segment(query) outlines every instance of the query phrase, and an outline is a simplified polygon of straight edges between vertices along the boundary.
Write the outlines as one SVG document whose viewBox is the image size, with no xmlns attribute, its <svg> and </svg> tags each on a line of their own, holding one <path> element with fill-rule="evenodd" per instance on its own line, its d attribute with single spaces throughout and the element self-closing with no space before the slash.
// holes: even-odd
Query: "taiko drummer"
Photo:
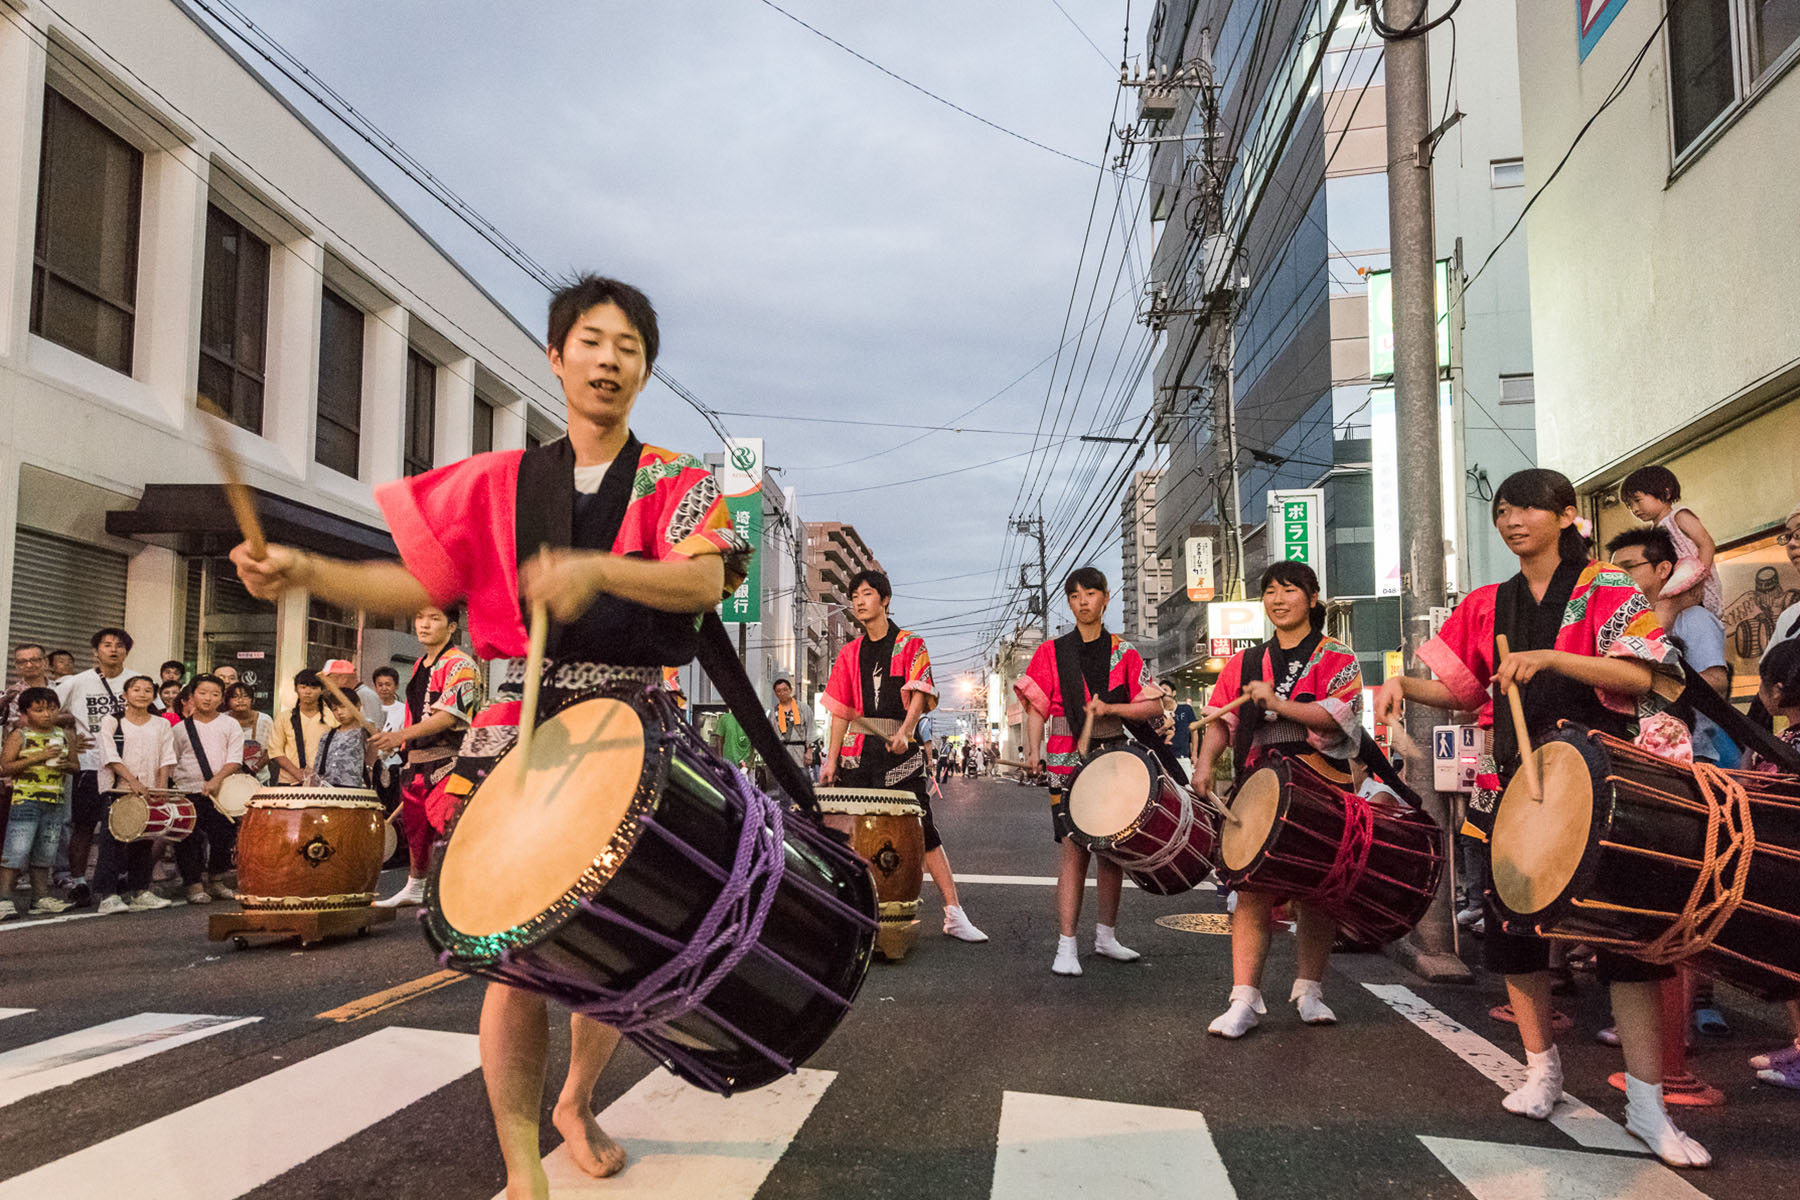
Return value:
<svg viewBox="0 0 1800 1200">
<path fill-rule="evenodd" d="M 1095 718 L 1088 753 L 1125 741 L 1124 719 L 1152 720 L 1161 714 L 1160 692 L 1138 650 L 1103 626 L 1109 599 L 1108 580 L 1099 569 L 1087 565 L 1072 572 L 1065 581 L 1065 595 L 1077 628 L 1055 640 L 1040 644 L 1015 689 L 1025 709 L 1025 759 L 1029 772 L 1038 770 L 1041 749 L 1048 766 L 1053 835 L 1062 847 L 1056 894 L 1060 937 L 1051 970 L 1069 976 L 1081 975 L 1076 935 L 1090 855 L 1070 834 L 1063 802 L 1073 773 L 1082 765 L 1077 742 L 1091 711 Z M 1140 953 L 1119 943 L 1115 931 L 1122 890 L 1123 868 L 1103 855 L 1096 866 L 1098 915 L 1094 951 L 1103 957 L 1124 962 L 1138 960 Z"/>
<path fill-rule="evenodd" d="M 1551 735 L 1563 719 L 1629 739 L 1635 717 L 1660 705 L 1651 690 L 1655 672 L 1680 670 L 1650 605 L 1628 575 L 1609 564 L 1588 560 L 1588 542 L 1579 527 L 1575 490 L 1565 476 L 1547 469 L 1528 469 L 1508 477 L 1494 493 L 1491 516 L 1521 568 L 1510 580 L 1471 591 L 1418 656 L 1437 678 L 1389 677 L 1377 695 L 1377 720 L 1396 721 L 1403 698 L 1448 711 L 1475 711 L 1516 684 L 1520 692 L 1528 735 L 1534 743 Z M 1626 1128 L 1671 1166 L 1707 1166 L 1710 1154 L 1670 1122 L 1663 1102 L 1659 983 L 1674 971 L 1602 948 L 1598 952 L 1597 973 L 1610 984 L 1612 1007 L 1627 1066 Z M 1503 931 L 1491 886 L 1484 898 L 1486 966 L 1503 975 L 1529 1061 L 1526 1082 L 1502 1101 L 1508 1112 L 1541 1120 L 1549 1118 L 1563 1094 L 1562 1066 L 1552 1035 L 1548 941 Z M 1521 757 L 1504 698 L 1495 702 L 1493 763 L 1502 782 L 1519 770 Z M 1486 842 L 1499 792 L 1485 789 L 1472 800 L 1466 832 Z M 1500 636 L 1508 639 L 1507 661 L 1499 662 Z"/>
<path fill-rule="evenodd" d="M 1247 707 L 1221 715 L 1193 733 L 1194 787 L 1210 788 L 1216 762 L 1228 745 L 1233 748 L 1236 777 L 1241 780 L 1265 756 L 1275 751 L 1321 755 L 1348 779 L 1348 762 L 1361 736 L 1362 680 L 1357 660 L 1348 646 L 1325 634 L 1319 580 L 1311 567 L 1303 563 L 1282 560 L 1265 569 L 1259 583 L 1263 608 L 1275 632 L 1265 643 L 1233 655 L 1226 663 L 1208 701 L 1217 710 L 1247 695 Z M 1209 1033 L 1235 1040 L 1248 1032 L 1266 1010 L 1260 987 L 1271 938 L 1273 908 L 1281 896 L 1241 890 L 1232 913 L 1233 986 L 1226 1011 L 1210 1023 Z M 1304 1024 L 1332 1024 L 1337 1018 L 1323 999 L 1323 980 L 1338 924 L 1315 905 L 1294 901 L 1298 947 L 1296 977 L 1290 995 Z"/>
<path fill-rule="evenodd" d="M 550 303 L 547 356 L 567 400 L 568 436 L 533 449 L 492 452 L 380 487 L 376 493 L 405 563 L 336 561 L 275 545 L 259 560 L 242 544 L 232 554 L 247 588 L 264 599 L 296 587 L 338 604 L 396 617 L 466 600 L 469 629 L 478 657 L 514 659 L 514 668 L 465 738 L 459 760 L 442 788 L 465 796 L 516 737 L 528 640 L 522 603 L 543 602 L 558 623 L 543 677 L 547 696 L 540 718 L 584 679 L 639 673 L 649 680 L 695 656 L 697 617 L 735 589 L 747 564 L 748 546 L 734 531 L 712 475 L 698 459 L 640 443 L 627 423 L 656 358 L 659 336 L 655 311 L 642 291 L 614 280 L 589 275 L 556 292 Z M 546 1048 L 546 1001 L 534 993 L 490 983 L 480 1023 L 481 1061 L 512 1197 L 548 1195 L 537 1139 Z M 626 1154 L 595 1122 L 591 1092 L 620 1039 L 616 1030 L 574 1015 L 570 1071 L 552 1114 L 576 1164 L 598 1178 L 619 1171 Z"/>
</svg>

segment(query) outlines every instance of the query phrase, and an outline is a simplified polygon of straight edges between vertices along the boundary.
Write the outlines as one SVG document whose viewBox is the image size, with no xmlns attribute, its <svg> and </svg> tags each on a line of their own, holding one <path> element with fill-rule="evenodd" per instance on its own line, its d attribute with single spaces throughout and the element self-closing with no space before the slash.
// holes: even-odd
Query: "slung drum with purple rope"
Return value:
<svg viewBox="0 0 1800 1200">
<path fill-rule="evenodd" d="M 703 744 L 661 688 L 621 685 L 566 703 L 536 727 L 529 768 L 507 753 L 470 798 L 429 878 L 425 926 L 444 965 L 544 995 L 618 1029 L 680 1077 L 724 1096 L 771 1082 L 799 1066 L 828 1039 L 854 999 L 870 961 L 876 924 L 875 894 L 866 867 L 837 837 L 763 793 Z"/>
</svg>

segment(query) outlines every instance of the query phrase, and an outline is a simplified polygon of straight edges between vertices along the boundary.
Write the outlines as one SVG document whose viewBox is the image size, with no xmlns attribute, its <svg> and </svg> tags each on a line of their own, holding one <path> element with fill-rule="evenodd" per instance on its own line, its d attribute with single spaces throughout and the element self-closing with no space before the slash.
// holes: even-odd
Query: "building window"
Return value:
<svg viewBox="0 0 1800 1200">
<path fill-rule="evenodd" d="M 483 453 L 491 451 L 494 446 L 494 426 L 495 412 L 493 404 L 478 394 L 474 399 L 471 445 L 471 453 Z"/>
<path fill-rule="evenodd" d="M 1672 6 L 1668 19 L 1668 49 L 1673 139 L 1678 157 L 1730 110 L 1750 100 L 1754 89 L 1779 69 L 1794 61 L 1796 44 L 1800 44 L 1800 0 L 1684 0 Z"/>
<path fill-rule="evenodd" d="M 140 152 L 55 90 L 46 88 L 29 327 L 31 332 L 127 375 L 132 367 L 143 157 Z"/>
<path fill-rule="evenodd" d="M 321 464 L 352 477 L 359 476 L 363 362 L 364 316 L 361 310 L 329 288 L 323 290 L 320 330 L 320 352 L 315 460 Z"/>
<path fill-rule="evenodd" d="M 1490 181 L 1492 189 L 1520 188 L 1524 183 L 1524 169 L 1522 159 L 1494 160 L 1490 162 Z"/>
<path fill-rule="evenodd" d="M 1501 375 L 1500 380 L 1499 405 L 1516 405 L 1533 404 L 1535 400 L 1534 375 L 1530 374 L 1519 374 L 1515 375 Z"/>
<path fill-rule="evenodd" d="M 533 431 L 528 429 L 525 436 L 525 442 L 527 450 L 533 450 L 539 448 L 543 443 L 543 439 Z"/>
<path fill-rule="evenodd" d="M 407 364 L 405 435 L 403 458 L 403 473 L 408 476 L 421 474 L 432 469 L 434 461 L 436 365 L 422 354 L 409 348 Z"/>
<path fill-rule="evenodd" d="M 269 251 L 268 245 L 219 208 L 209 204 L 207 214 L 198 377 L 198 394 L 235 424 L 258 435 L 262 434 Z"/>
</svg>

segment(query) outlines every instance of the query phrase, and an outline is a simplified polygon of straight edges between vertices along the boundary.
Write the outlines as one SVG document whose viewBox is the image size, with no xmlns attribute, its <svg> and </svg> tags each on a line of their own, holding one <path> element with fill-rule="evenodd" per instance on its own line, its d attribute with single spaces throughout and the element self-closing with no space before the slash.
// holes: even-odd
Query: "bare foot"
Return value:
<svg viewBox="0 0 1800 1200">
<path fill-rule="evenodd" d="M 584 1173 L 596 1178 L 604 1178 L 614 1175 L 624 1167 L 626 1159 L 625 1151 L 603 1131 L 590 1111 L 571 1105 L 558 1104 L 553 1110 L 552 1123 L 563 1136 L 573 1160 Z"/>
<path fill-rule="evenodd" d="M 529 1172 L 521 1177 L 509 1175 L 505 1193 L 507 1200 L 550 1200 L 550 1191 L 547 1176 L 540 1164 L 534 1162 Z"/>
</svg>

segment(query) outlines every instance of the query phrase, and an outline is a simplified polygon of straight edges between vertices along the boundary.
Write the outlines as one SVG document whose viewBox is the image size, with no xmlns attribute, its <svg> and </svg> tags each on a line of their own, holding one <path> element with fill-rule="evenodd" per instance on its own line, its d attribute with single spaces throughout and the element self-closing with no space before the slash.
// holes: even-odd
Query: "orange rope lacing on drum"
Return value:
<svg viewBox="0 0 1800 1200">
<path fill-rule="evenodd" d="M 1374 839 L 1374 813 L 1366 798 L 1354 792 L 1344 792 L 1344 830 L 1331 867 L 1320 883 L 1312 899 L 1327 908 L 1342 904 L 1359 884 L 1365 872 Z"/>
<path fill-rule="evenodd" d="M 1683 911 L 1665 932 L 1632 955 L 1642 960 L 1662 964 L 1678 962 L 1710 947 L 1743 900 L 1754 855 L 1755 841 L 1749 792 L 1731 774 L 1705 762 L 1693 763 L 1693 776 L 1709 811 L 1704 855 L 1695 883 Z"/>
</svg>

